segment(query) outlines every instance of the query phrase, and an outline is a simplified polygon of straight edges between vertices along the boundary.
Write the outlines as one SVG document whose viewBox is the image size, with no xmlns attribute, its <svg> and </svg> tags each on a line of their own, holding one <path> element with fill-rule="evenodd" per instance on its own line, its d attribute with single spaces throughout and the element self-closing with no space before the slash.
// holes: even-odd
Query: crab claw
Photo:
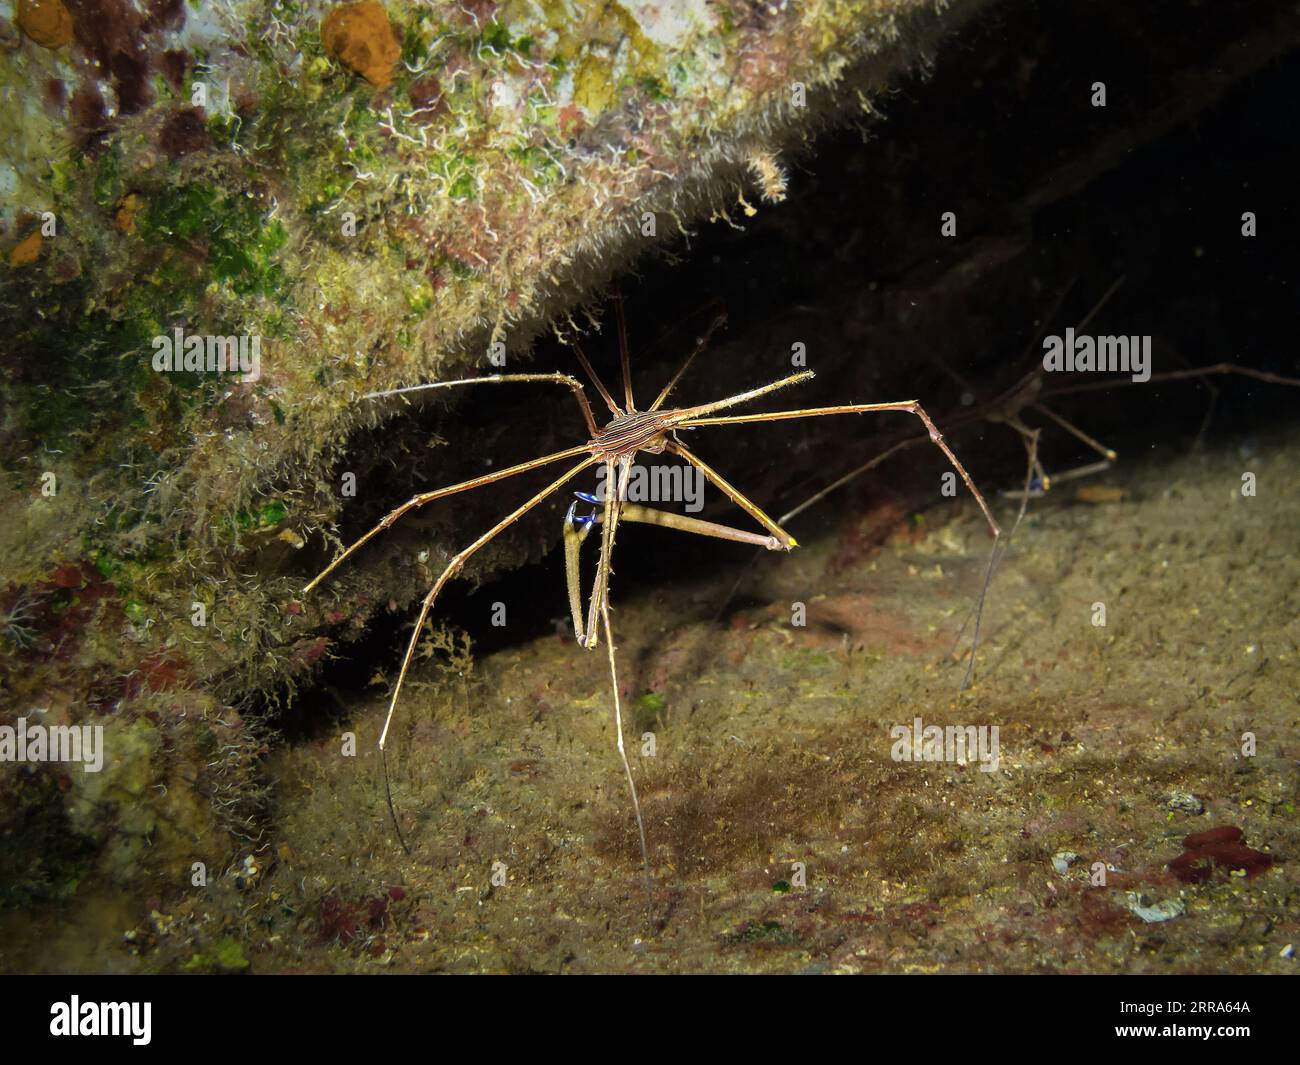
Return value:
<svg viewBox="0 0 1300 1065">
<path fill-rule="evenodd" d="M 582 516 L 576 515 L 577 502 L 575 500 L 570 506 L 565 516 L 565 522 L 568 527 L 580 528 L 585 531 L 591 527 L 596 521 L 596 514 Z"/>
<path fill-rule="evenodd" d="M 598 497 L 589 493 L 579 491 L 575 491 L 575 496 L 581 500 L 594 505 L 601 505 L 603 501 Z"/>
</svg>

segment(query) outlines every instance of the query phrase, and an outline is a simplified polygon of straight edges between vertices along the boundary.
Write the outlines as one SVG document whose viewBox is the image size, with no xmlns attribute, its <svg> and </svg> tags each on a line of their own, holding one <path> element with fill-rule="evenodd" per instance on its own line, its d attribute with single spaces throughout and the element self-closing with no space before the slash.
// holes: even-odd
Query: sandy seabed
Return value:
<svg viewBox="0 0 1300 1065">
<path fill-rule="evenodd" d="M 834 498 L 821 505 L 821 531 L 793 554 L 758 558 L 721 621 L 717 611 L 752 555 L 738 547 L 735 567 L 702 579 L 613 593 L 626 729 L 645 819 L 653 875 L 647 896 L 631 808 L 614 744 L 607 659 L 555 634 L 454 665 L 438 654 L 415 670 L 390 744 L 394 802 L 412 853 L 404 855 L 391 830 L 374 743 L 387 706 L 382 685 L 338 727 L 358 736 L 352 758 L 336 733 L 275 752 L 267 768 L 276 785 L 275 840 L 238 887 L 227 876 L 205 893 L 87 897 L 70 917 L 9 956 L 37 969 L 250 969 L 257 971 L 1293 972 L 1299 931 L 1294 852 L 1300 678 L 1299 439 L 1294 432 L 1194 449 L 1164 444 L 1093 479 L 1034 500 L 993 580 L 974 687 L 960 692 L 962 668 L 946 655 L 979 590 L 990 541 L 982 517 L 968 500 L 912 515 L 886 501 L 865 514 Z M 998 727 L 998 766 L 896 760 L 895 728 L 923 725 Z M 1230 846 L 1180 860 L 1187 834 L 1239 829 Z M 640 528 L 621 535 L 620 549 L 674 533 Z M 1009 526 L 1017 504 L 1001 497 L 994 509 Z M 1243 495 L 1244 473 L 1255 474 L 1255 495 Z M 554 593 L 563 610 L 558 558 Z"/>
</svg>

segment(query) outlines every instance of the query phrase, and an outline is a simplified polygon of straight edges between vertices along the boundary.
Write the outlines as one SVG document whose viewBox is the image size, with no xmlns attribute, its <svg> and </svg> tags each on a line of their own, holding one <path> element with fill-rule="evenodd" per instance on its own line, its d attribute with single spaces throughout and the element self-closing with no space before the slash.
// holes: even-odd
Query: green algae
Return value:
<svg viewBox="0 0 1300 1065">
<path fill-rule="evenodd" d="M 286 284 L 286 274 L 276 258 L 289 237 L 281 221 L 268 218 L 262 205 L 246 196 L 200 182 L 192 182 L 160 190 L 148 197 L 140 222 L 144 238 L 158 242 L 193 241 L 203 236 L 207 246 L 203 268 L 193 265 L 181 246 L 169 245 L 164 269 L 190 269 L 196 299 L 212 281 L 230 285 L 236 296 L 256 295 L 272 299 L 282 294 Z"/>
<path fill-rule="evenodd" d="M 272 500 L 254 511 L 245 510 L 241 509 L 235 516 L 235 524 L 240 530 L 247 531 L 275 528 L 284 522 L 289 511 L 286 506 L 281 500 Z"/>
<path fill-rule="evenodd" d="M 114 144 L 105 150 L 95 164 L 92 182 L 92 191 L 95 203 L 102 208 L 115 206 L 123 194 L 122 177 L 121 173 L 122 155 L 120 145 Z"/>
<path fill-rule="evenodd" d="M 234 937 L 226 936 L 216 941 L 208 952 L 196 953 L 187 960 L 183 967 L 186 971 L 201 973 L 221 972 L 226 973 L 239 973 L 250 969 L 250 964 L 240 943 Z"/>
</svg>

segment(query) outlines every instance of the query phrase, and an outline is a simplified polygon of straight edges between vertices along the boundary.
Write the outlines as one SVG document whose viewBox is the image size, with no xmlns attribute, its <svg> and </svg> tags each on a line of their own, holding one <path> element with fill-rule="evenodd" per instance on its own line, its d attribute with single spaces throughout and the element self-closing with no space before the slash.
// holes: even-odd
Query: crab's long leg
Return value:
<svg viewBox="0 0 1300 1065">
<path fill-rule="evenodd" d="M 631 455 L 618 459 L 606 458 L 606 496 L 602 519 L 602 538 L 601 549 L 590 601 L 584 642 L 579 644 L 587 649 L 594 649 L 598 643 L 597 624 L 601 602 L 608 596 L 609 577 L 612 570 L 612 551 L 628 475 L 632 460 Z"/>
<path fill-rule="evenodd" d="M 658 411 L 697 356 L 708 344 L 714 331 L 726 321 L 726 312 L 717 314 L 702 336 L 698 338 L 694 348 L 673 376 L 665 386 L 649 409 L 651 411 Z"/>
<path fill-rule="evenodd" d="M 971 658 L 962 685 L 963 689 L 969 686 L 972 677 L 984 603 L 998 556 L 998 548 L 1002 532 L 987 503 L 968 473 L 919 402 L 910 400 L 886 403 L 846 405 L 713 418 L 688 418 L 677 424 L 681 429 L 718 425 L 746 424 L 832 415 L 896 411 L 909 413 L 919 418 L 927 430 L 930 440 L 940 449 L 966 485 L 979 506 L 993 534 L 994 540 L 978 602 Z"/>
<path fill-rule="evenodd" d="M 679 443 L 670 441 L 665 449 L 677 455 L 701 471 L 703 475 L 735 503 L 748 513 L 777 539 L 780 547 L 786 551 L 798 546 L 796 539 L 786 532 L 761 509 L 727 481 L 718 473 Z"/>
<path fill-rule="evenodd" d="M 614 714 L 617 748 L 625 773 L 634 810 L 648 894 L 650 890 L 648 851 L 639 799 L 627 754 L 624 740 L 615 648 L 609 614 L 609 579 L 614 541 L 620 515 L 630 508 L 622 502 L 631 456 L 618 459 L 605 458 L 607 491 L 602 514 L 574 521 L 574 503 L 566 514 L 564 530 L 567 585 L 576 638 L 580 646 L 591 649 L 597 645 L 595 627 L 598 616 L 605 632 Z M 578 564 L 580 547 L 596 520 L 602 523 L 601 553 L 592 592 L 588 622 L 584 629 L 581 613 L 580 573 Z"/>
<path fill-rule="evenodd" d="M 390 704 L 379 742 L 380 750 L 384 749 L 398 699 L 418 642 L 422 628 L 437 597 L 443 587 L 460 569 L 465 561 L 511 524 L 564 485 L 579 473 L 600 460 L 594 457 L 589 457 L 533 496 L 452 558 L 433 585 L 423 602 L 390 700 Z"/>
<path fill-rule="evenodd" d="M 770 550 L 786 550 L 777 537 L 695 518 L 674 512 L 624 502 L 620 512 L 620 521 L 647 524 L 702 536 L 749 544 Z M 574 518 L 575 502 L 565 519 L 566 559 L 572 558 L 575 566 L 580 547 L 592 525 L 602 521 L 602 515 L 597 512 L 586 518 Z M 572 590 L 573 583 L 571 570 L 569 584 Z"/>
<path fill-rule="evenodd" d="M 996 539 L 1001 535 L 1001 529 L 971 478 L 919 402 L 914 400 L 883 403 L 844 405 L 711 418 L 689 417 L 677 424 L 677 428 L 692 428 L 710 426 L 744 424 L 844 414 L 876 413 L 890 411 L 906 412 L 918 417 L 926 428 L 931 441 L 943 452 L 979 505 Z M 749 398 L 749 393 L 733 399 Z M 780 386 L 790 380 L 775 383 Z"/>
<path fill-rule="evenodd" d="M 595 629 L 597 610 L 605 632 L 613 701 L 617 748 L 625 773 L 634 810 L 648 894 L 650 887 L 649 864 L 644 825 L 637 792 L 627 755 L 624 741 L 615 648 L 610 620 L 609 593 L 612 555 L 632 461 L 631 455 L 605 459 L 607 492 L 602 518 L 602 547 L 595 584 L 593 588 L 586 647 L 595 647 Z"/>
<path fill-rule="evenodd" d="M 633 396 L 630 367 L 630 355 L 627 334 L 624 307 L 621 293 L 616 287 L 612 295 L 616 313 L 621 367 L 625 396 L 625 408 L 627 413 L 633 413 L 636 409 Z"/>
<path fill-rule="evenodd" d="M 1109 462 L 1114 463 L 1118 458 L 1117 453 L 1112 449 L 1104 445 L 1064 418 L 1054 412 L 1041 403 L 1033 403 L 1031 408 L 1045 415 L 1068 433 L 1096 452 Z"/>
<path fill-rule="evenodd" d="M 378 746 L 382 765 L 386 799 L 393 825 L 403 850 L 409 855 L 410 851 L 400 826 L 393 800 L 386 751 L 386 743 L 398 699 L 425 621 L 441 589 L 471 555 L 529 510 L 597 460 L 590 458 L 571 470 L 528 501 L 455 556 L 443 571 L 424 600 L 403 660 L 400 673 L 393 691 Z"/>
<path fill-rule="evenodd" d="M 716 401 L 676 411 L 679 420 L 674 422 L 674 427 L 686 427 L 697 424 L 697 420 L 715 411 L 728 408 L 760 397 L 786 387 L 812 379 L 816 374 L 809 370 L 794 374 L 763 386 Z M 709 424 L 724 423 L 730 420 L 756 420 L 752 418 L 725 419 L 710 419 Z"/>
<path fill-rule="evenodd" d="M 1300 380 L 1252 368 L 1222 362 L 1210 366 L 1153 374 L 1145 381 L 1108 378 L 1103 380 L 1072 384 L 1044 391 L 1039 398 L 1045 399 L 1139 384 L 1149 384 L 1192 379 L 1212 375 L 1235 374 L 1265 383 L 1290 386 L 1300 386 Z"/>
<path fill-rule="evenodd" d="M 347 548 L 306 586 L 303 594 L 309 593 L 322 581 L 357 550 L 375 536 L 390 527 L 393 523 L 410 510 L 437 499 L 490 484 L 536 468 L 591 451 L 587 445 L 581 445 L 525 462 L 490 474 L 451 486 L 416 495 L 387 515 L 374 527 Z"/>
<path fill-rule="evenodd" d="M 567 592 L 576 642 L 583 647 L 586 641 L 582 613 L 580 550 L 590 531 L 594 519 L 575 519 L 576 502 L 570 506 L 565 518 L 563 529 Z"/>
<path fill-rule="evenodd" d="M 626 503 L 621 508 L 619 520 L 653 525 L 691 534 L 750 544 L 769 550 L 785 550 L 784 546 L 776 537 L 723 525 L 668 511 Z M 564 539 L 567 592 L 576 640 L 580 646 L 586 646 L 585 626 L 583 621 L 579 563 L 581 547 L 594 524 L 602 521 L 602 515 L 596 512 L 585 518 L 575 518 L 576 501 L 566 514 L 563 531 Z"/>
<path fill-rule="evenodd" d="M 897 452 L 906 448 L 927 441 L 927 436 L 916 436 L 896 443 L 860 466 L 842 476 L 780 517 L 778 521 L 782 523 L 789 521 L 830 494 L 859 476 L 881 464 Z"/>
<path fill-rule="evenodd" d="M 612 414 L 616 417 L 622 416 L 624 412 L 620 409 L 588 360 L 580 343 L 576 337 L 570 337 L 564 339 L 573 349 L 578 360 Z"/>
<path fill-rule="evenodd" d="M 598 433 L 592 410 L 582 385 L 575 377 L 560 373 L 541 373 L 537 374 L 504 374 L 457 380 L 433 382 L 390 390 L 365 394 L 359 399 L 373 399 L 476 384 L 499 383 L 547 382 L 564 384 L 572 390 L 581 408 L 586 425 L 593 437 Z"/>
<path fill-rule="evenodd" d="M 677 513 L 633 504 L 624 504 L 620 521 L 648 524 L 696 535 L 755 545 L 770 550 L 787 550 L 785 544 L 774 535 L 767 535 L 703 520 Z"/>
<path fill-rule="evenodd" d="M 617 673 L 615 647 L 609 615 L 609 606 L 607 597 L 601 602 L 601 616 L 605 633 L 612 691 L 614 703 L 617 747 L 627 780 L 635 814 L 643 863 L 643 871 L 646 882 L 648 896 L 650 889 L 650 876 L 647 846 L 643 819 L 635 784 L 626 752 L 623 733 L 621 713 L 621 703 Z"/>
<path fill-rule="evenodd" d="M 1031 487 L 1036 476 L 1046 485 L 1047 477 L 1038 457 L 1038 448 L 1042 430 L 1018 425 L 1017 429 L 1026 452 L 1027 462 L 1023 490 L 1019 493 L 1020 503 L 1016 517 L 1007 535 L 995 543 L 989 562 L 982 591 L 975 608 L 968 614 L 956 636 L 948 653 L 950 659 L 956 659 L 956 651 L 972 618 L 975 617 L 974 645 L 978 644 L 980 617 L 985 596 L 995 571 L 1027 512 L 1028 503 L 1031 496 Z M 968 667 L 963 687 L 969 683 L 974 659 L 974 646 L 971 661 Z"/>
</svg>

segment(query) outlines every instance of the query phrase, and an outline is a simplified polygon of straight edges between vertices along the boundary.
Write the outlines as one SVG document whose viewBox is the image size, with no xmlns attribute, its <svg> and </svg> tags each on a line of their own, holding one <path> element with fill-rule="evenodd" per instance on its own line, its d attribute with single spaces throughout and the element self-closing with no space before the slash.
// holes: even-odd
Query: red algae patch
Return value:
<svg viewBox="0 0 1300 1065">
<path fill-rule="evenodd" d="M 1234 826 L 1225 826 L 1186 836 L 1183 841 L 1185 852 L 1169 863 L 1169 869 L 1182 883 L 1197 883 L 1209 880 L 1217 867 L 1231 871 L 1243 870 L 1247 879 L 1252 878 L 1272 867 L 1272 857 L 1266 853 L 1255 850 L 1241 843 L 1242 830 Z"/>
<path fill-rule="evenodd" d="M 1223 826 L 1186 836 L 1183 840 L 1184 848 L 1193 849 L 1211 845 L 1240 842 L 1244 836 L 1241 829 L 1235 826 Z"/>
<path fill-rule="evenodd" d="M 393 81 L 393 68 L 400 55 L 400 48 L 384 8 L 377 2 L 364 2 L 336 6 L 326 17 L 321 28 L 321 40 L 328 53 L 378 88 L 387 88 Z"/>
</svg>

